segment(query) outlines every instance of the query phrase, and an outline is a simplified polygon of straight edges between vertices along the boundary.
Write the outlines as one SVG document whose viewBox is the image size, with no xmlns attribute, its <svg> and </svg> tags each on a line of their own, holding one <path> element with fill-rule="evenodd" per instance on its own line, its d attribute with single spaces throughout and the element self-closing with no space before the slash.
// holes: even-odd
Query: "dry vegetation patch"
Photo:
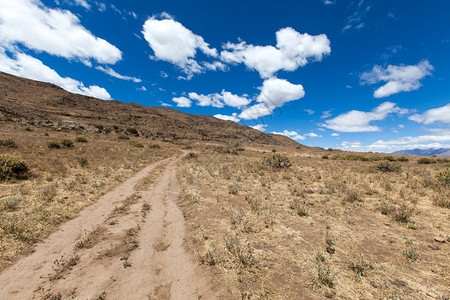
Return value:
<svg viewBox="0 0 450 300">
<path fill-rule="evenodd" d="M 418 165 L 418 159 L 373 154 L 355 155 L 338 154 L 347 159 L 321 159 L 330 152 L 313 149 L 279 149 L 274 153 L 265 154 L 256 148 L 234 155 L 224 152 L 210 151 L 182 160 L 178 170 L 178 177 L 183 191 L 179 204 L 184 214 L 192 238 L 191 244 L 200 262 L 211 267 L 219 274 L 216 281 L 225 282 L 233 297 L 245 299 L 301 299 L 306 298 L 321 299 L 325 297 L 344 299 L 378 298 L 383 299 L 441 297 L 446 296 L 448 278 L 449 212 L 444 200 L 450 197 L 448 186 L 445 181 L 446 164 Z M 280 158 L 288 158 L 281 169 Z"/>
</svg>

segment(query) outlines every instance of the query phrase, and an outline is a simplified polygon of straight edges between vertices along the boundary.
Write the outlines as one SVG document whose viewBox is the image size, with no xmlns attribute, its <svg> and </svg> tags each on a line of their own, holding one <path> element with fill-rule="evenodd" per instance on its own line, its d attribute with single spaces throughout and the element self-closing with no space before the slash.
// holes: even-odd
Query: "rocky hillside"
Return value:
<svg viewBox="0 0 450 300">
<path fill-rule="evenodd" d="M 57 130 L 75 130 L 123 134 L 133 134 L 127 129 L 136 129 L 140 136 L 158 140 L 175 141 L 187 141 L 191 140 L 215 142 L 293 146 L 300 145 L 289 138 L 280 135 L 266 134 L 246 126 L 229 121 L 220 120 L 211 116 L 187 114 L 176 110 L 160 107 L 149 107 L 141 105 L 116 101 L 105 101 L 68 92 L 55 85 L 21 78 L 0 72 L 0 123 L 11 122 L 18 122 L 30 126 L 40 126 L 51 127 Z"/>
</svg>

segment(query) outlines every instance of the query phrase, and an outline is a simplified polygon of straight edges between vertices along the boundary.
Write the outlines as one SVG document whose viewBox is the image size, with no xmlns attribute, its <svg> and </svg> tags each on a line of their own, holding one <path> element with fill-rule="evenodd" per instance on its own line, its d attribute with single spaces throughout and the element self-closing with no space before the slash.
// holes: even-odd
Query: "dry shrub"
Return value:
<svg viewBox="0 0 450 300">
<path fill-rule="evenodd" d="M 73 141 L 69 139 L 63 139 L 61 142 L 61 144 L 63 147 L 70 148 L 74 146 Z"/>
<path fill-rule="evenodd" d="M 401 169 L 401 165 L 397 163 L 388 161 L 382 161 L 375 166 L 376 169 L 383 172 L 397 172 Z"/>
<path fill-rule="evenodd" d="M 13 179 L 23 179 L 28 175 L 29 171 L 29 167 L 27 163 L 19 157 L 8 155 L 0 155 L 0 181 L 8 180 Z"/>
<path fill-rule="evenodd" d="M 77 142 L 83 143 L 87 143 L 88 141 L 86 138 L 82 137 L 78 137 L 74 140 Z"/>
<path fill-rule="evenodd" d="M 48 141 L 47 143 L 47 147 L 50 149 L 57 149 L 61 148 L 61 146 L 59 142 L 57 141 Z"/>
<path fill-rule="evenodd" d="M 447 170 L 441 172 L 437 174 L 437 178 L 439 182 L 445 186 L 449 187 L 450 185 L 450 168 L 445 169 Z"/>
<path fill-rule="evenodd" d="M 436 160 L 435 160 L 428 158 L 422 158 L 418 160 L 418 163 L 421 164 L 431 164 L 436 163 Z"/>
<path fill-rule="evenodd" d="M 130 141 L 130 145 L 131 145 L 138 148 L 144 148 L 144 145 L 141 143 L 137 141 Z"/>
<path fill-rule="evenodd" d="M 17 146 L 14 140 L 13 140 L 9 138 L 8 139 L 2 140 L 0 140 L 0 146 L 3 146 L 12 148 L 16 148 Z"/>
<path fill-rule="evenodd" d="M 277 153 L 268 153 L 263 156 L 261 165 L 266 168 L 275 169 L 287 168 L 291 166 L 292 165 L 288 157 L 284 155 Z"/>
</svg>

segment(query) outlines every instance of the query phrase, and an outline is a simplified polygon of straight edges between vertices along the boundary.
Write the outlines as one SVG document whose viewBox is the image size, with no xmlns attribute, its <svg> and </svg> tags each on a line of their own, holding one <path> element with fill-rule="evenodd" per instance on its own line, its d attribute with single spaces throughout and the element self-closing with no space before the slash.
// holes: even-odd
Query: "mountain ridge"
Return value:
<svg viewBox="0 0 450 300">
<path fill-rule="evenodd" d="M 54 127 L 58 130 L 74 129 L 104 132 L 127 133 L 128 128 L 135 128 L 142 137 L 150 138 L 155 140 L 178 141 L 187 141 L 192 140 L 214 142 L 291 146 L 301 145 L 286 136 L 264 133 L 247 126 L 205 115 L 194 115 L 168 108 L 146 106 L 134 103 L 127 103 L 114 100 L 102 100 L 91 97 L 71 93 L 53 84 L 22 78 L 0 72 L 0 121 L 13 121 L 25 123 L 36 126 Z"/>
<path fill-rule="evenodd" d="M 427 156 L 433 156 L 433 155 L 446 157 L 450 157 L 450 148 L 428 148 L 426 149 L 413 149 L 401 150 L 393 152 L 391 153 L 394 154 L 408 155 Z"/>
</svg>

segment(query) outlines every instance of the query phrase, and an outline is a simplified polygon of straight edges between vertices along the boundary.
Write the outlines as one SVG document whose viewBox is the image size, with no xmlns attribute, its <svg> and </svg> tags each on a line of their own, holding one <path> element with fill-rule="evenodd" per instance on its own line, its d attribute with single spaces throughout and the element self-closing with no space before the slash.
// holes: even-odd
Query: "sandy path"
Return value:
<svg viewBox="0 0 450 300">
<path fill-rule="evenodd" d="M 100 198 L 96 203 L 82 211 L 78 217 L 63 224 L 60 229 L 36 247 L 35 252 L 0 273 L 0 299 L 214 299 L 218 297 L 212 290 L 205 274 L 194 262 L 183 246 L 185 239 L 185 229 L 183 216 L 175 203 L 178 195 L 178 188 L 175 175 L 175 165 L 180 158 L 170 158 L 146 167 L 134 176 Z M 135 191 L 135 185 L 152 172 L 156 180 L 148 187 Z"/>
</svg>

